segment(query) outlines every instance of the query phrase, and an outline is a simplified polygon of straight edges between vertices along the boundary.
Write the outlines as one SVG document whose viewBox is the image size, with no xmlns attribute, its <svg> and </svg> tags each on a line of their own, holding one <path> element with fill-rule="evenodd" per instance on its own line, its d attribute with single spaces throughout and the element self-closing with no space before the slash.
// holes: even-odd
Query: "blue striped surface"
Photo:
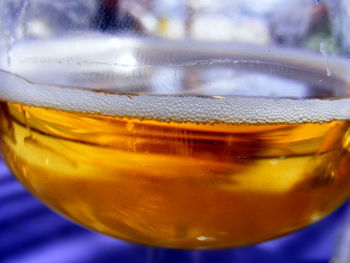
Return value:
<svg viewBox="0 0 350 263">
<path fill-rule="evenodd" d="M 220 263 L 272 263 L 276 262 L 291 263 L 325 263 L 329 261 L 335 248 L 336 241 L 340 233 L 339 229 L 346 210 L 346 205 L 322 221 L 295 234 L 272 241 L 253 246 L 235 249 L 198 252 L 164 249 L 150 249 L 146 247 L 132 244 L 121 241 L 92 232 L 70 222 L 49 210 L 27 192 L 16 180 L 7 169 L 4 164 L 0 162 L 0 263 L 96 263 L 100 262 L 135 263 L 173 263 L 207 263 L 211 262 Z"/>
</svg>

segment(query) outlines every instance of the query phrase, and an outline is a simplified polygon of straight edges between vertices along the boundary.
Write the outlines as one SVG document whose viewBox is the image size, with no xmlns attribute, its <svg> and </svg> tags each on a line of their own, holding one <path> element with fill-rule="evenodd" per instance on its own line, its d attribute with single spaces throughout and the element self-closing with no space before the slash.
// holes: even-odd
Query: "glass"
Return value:
<svg viewBox="0 0 350 263">
<path fill-rule="evenodd" d="M 2 150 L 4 158 L 16 177 L 36 196 L 53 209 L 80 224 L 99 232 L 129 241 L 160 247 L 199 249 L 234 247 L 256 243 L 289 233 L 318 221 L 348 199 L 350 193 L 349 124 L 350 111 L 348 81 L 350 67 L 347 57 L 350 43 L 346 31 L 349 22 L 347 1 L 272 0 L 256 1 L 126 1 L 87 1 L 4 0 L 0 2 L 1 60 L 0 79 Z"/>
</svg>

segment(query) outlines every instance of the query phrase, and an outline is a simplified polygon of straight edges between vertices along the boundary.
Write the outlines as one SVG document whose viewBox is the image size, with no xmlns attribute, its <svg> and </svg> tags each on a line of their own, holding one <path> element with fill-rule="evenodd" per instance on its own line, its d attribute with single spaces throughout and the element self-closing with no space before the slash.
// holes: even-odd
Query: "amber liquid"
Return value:
<svg viewBox="0 0 350 263">
<path fill-rule="evenodd" d="M 2 151 L 6 162 L 20 181 L 36 196 L 52 208 L 67 217 L 91 229 L 119 238 L 148 245 L 178 248 L 217 248 L 247 245 L 279 236 L 313 223 L 332 211 L 350 196 L 350 185 L 349 122 L 336 121 L 322 124 L 218 124 L 169 123 L 152 120 L 142 120 L 75 113 L 8 103 L 1 103 Z"/>
</svg>

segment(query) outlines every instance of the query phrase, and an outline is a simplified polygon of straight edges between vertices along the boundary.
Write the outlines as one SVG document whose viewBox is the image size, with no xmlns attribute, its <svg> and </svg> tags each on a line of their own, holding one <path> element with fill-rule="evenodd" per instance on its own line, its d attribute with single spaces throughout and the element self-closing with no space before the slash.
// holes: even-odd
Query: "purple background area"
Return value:
<svg viewBox="0 0 350 263">
<path fill-rule="evenodd" d="M 27 192 L 16 180 L 7 169 L 4 164 L 0 162 L 0 263 L 95 263 L 99 262 L 138 263 L 159 262 L 204 263 L 212 262 L 219 263 L 229 262 L 234 263 L 325 263 L 329 261 L 334 251 L 336 242 L 339 237 L 342 222 L 345 215 L 345 211 L 349 204 L 344 206 L 331 215 L 314 225 L 289 236 L 257 245 L 234 249 L 198 252 L 164 249 L 155 249 L 151 250 L 144 246 L 136 245 L 121 241 L 89 231 L 70 222 L 49 210 Z"/>
</svg>

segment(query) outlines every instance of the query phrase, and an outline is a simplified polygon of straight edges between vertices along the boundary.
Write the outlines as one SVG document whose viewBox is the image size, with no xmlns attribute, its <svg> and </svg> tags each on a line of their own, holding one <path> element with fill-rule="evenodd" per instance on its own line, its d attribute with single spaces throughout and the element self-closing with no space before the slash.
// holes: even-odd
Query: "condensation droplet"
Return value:
<svg viewBox="0 0 350 263">
<path fill-rule="evenodd" d="M 321 42 L 320 43 L 320 51 L 323 56 L 324 56 L 326 64 L 326 72 L 328 77 L 331 77 L 332 75 L 332 73 L 329 67 L 329 56 L 328 52 L 327 43 L 323 41 Z"/>
<path fill-rule="evenodd" d="M 128 131 L 131 132 L 132 132 L 135 126 L 133 122 L 129 121 L 128 121 L 125 126 Z"/>
<path fill-rule="evenodd" d="M 202 236 L 198 236 L 196 239 L 200 241 L 213 241 L 216 239 L 214 237 Z"/>
<path fill-rule="evenodd" d="M 316 212 L 312 214 L 310 218 L 311 223 L 312 222 L 316 222 L 320 220 L 323 216 L 321 213 L 317 212 Z"/>
<path fill-rule="evenodd" d="M 279 160 L 277 159 L 273 159 L 271 160 L 270 161 L 271 165 L 278 165 L 279 164 Z"/>
</svg>

